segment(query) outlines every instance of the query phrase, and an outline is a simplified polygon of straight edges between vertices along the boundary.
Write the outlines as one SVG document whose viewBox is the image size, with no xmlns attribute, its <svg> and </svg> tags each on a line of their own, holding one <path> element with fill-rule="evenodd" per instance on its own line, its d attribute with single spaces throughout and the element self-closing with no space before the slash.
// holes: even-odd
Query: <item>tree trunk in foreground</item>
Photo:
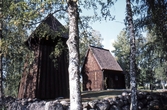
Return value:
<svg viewBox="0 0 167 110">
<path fill-rule="evenodd" d="M 3 92 L 2 81 L 3 77 L 2 64 L 2 46 L 1 48 L 2 44 L 1 46 L 2 40 L 2 12 L 3 0 L 0 0 L 0 98 L 2 101 Z"/>
<path fill-rule="evenodd" d="M 68 7 L 69 23 L 69 40 L 68 38 L 67 43 L 69 51 L 69 69 L 68 67 L 69 74 L 70 90 L 70 110 L 82 110 L 81 97 L 80 85 L 79 68 L 79 40 L 78 19 L 79 15 L 77 6 L 77 2 L 73 0 L 68 0 Z"/>
<path fill-rule="evenodd" d="M 126 5 L 127 15 L 128 27 L 128 31 L 130 34 L 130 77 L 131 93 L 131 101 L 130 110 L 137 110 L 137 91 L 136 78 L 135 63 L 136 59 L 135 61 L 136 55 L 135 57 L 136 52 L 135 41 L 135 34 L 133 21 L 132 12 L 130 1 L 131 0 L 126 0 Z"/>
</svg>

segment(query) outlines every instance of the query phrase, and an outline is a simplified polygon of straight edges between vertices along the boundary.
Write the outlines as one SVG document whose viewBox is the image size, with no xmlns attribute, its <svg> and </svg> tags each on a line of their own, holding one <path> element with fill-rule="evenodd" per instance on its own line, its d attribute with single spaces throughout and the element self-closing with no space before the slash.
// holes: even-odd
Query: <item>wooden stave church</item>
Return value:
<svg viewBox="0 0 167 110">
<path fill-rule="evenodd" d="M 43 23 L 49 26 L 50 30 L 51 30 L 56 33 L 58 33 L 58 37 L 60 38 L 63 43 L 63 45 L 65 48 L 67 47 L 66 42 L 68 38 L 68 33 L 66 30 L 58 20 L 51 14 L 49 14 L 36 29 L 30 36 L 25 43 L 28 48 L 32 51 L 34 52 L 34 59 L 31 65 L 28 62 L 29 58 L 27 56 L 26 60 L 27 60 L 25 64 L 24 65 L 24 70 L 20 83 L 18 95 L 18 98 L 28 98 L 49 99 L 54 99 L 58 97 L 65 97 L 65 98 L 69 97 L 69 85 L 68 64 L 68 52 L 67 50 L 63 50 L 60 56 L 56 58 L 57 60 L 57 65 L 55 68 L 55 64 L 49 56 L 52 51 L 54 51 L 55 46 L 59 40 L 56 38 L 53 40 L 50 36 L 49 38 L 44 36 L 39 36 L 35 34 L 34 34 L 37 29 L 42 29 L 42 23 Z"/>
<path fill-rule="evenodd" d="M 83 91 L 94 91 L 112 89 L 125 89 L 125 77 L 122 69 L 115 59 L 109 51 L 109 50 L 97 47 L 91 46 L 90 46 L 86 54 L 83 66 L 81 70 L 81 74 L 83 79 Z"/>
</svg>

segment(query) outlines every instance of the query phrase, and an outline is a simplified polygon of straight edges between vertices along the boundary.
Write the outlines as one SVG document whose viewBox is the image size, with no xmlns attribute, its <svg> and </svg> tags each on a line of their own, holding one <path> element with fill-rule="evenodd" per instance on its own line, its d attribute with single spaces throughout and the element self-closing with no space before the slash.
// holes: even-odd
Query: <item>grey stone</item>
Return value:
<svg viewBox="0 0 167 110">
<path fill-rule="evenodd" d="M 67 101 L 63 100 L 59 102 L 61 103 L 61 104 L 65 106 L 69 106 L 69 103 Z"/>
<path fill-rule="evenodd" d="M 125 105 L 127 106 L 124 106 L 123 105 L 122 110 L 130 110 L 130 105 Z"/>
<path fill-rule="evenodd" d="M 122 99 L 120 99 L 117 104 L 118 105 L 121 107 L 125 104 L 124 103 Z"/>
<path fill-rule="evenodd" d="M 84 108 L 89 108 L 90 107 L 88 103 L 89 102 L 82 102 L 83 109 Z"/>
<path fill-rule="evenodd" d="M 146 99 L 150 101 L 151 100 L 153 100 L 153 97 L 151 95 L 147 95 L 147 98 Z"/>
<path fill-rule="evenodd" d="M 109 110 L 122 110 L 118 105 L 114 105 L 112 106 L 111 106 Z"/>
<path fill-rule="evenodd" d="M 4 97 L 4 99 L 3 104 L 4 102 L 6 109 L 4 110 L 70 110 L 70 104 L 68 101 L 61 99 L 61 100 L 43 101 L 45 100 L 34 99 L 28 98 L 30 99 L 18 99 L 8 96 L 9 97 Z M 130 106 L 130 102 L 131 96 L 130 98 L 129 93 L 128 93 L 121 96 L 118 96 L 114 98 L 107 98 L 99 100 L 96 100 L 88 102 L 83 102 L 82 105 L 84 110 L 129 110 Z M 161 109 L 162 107 L 162 100 L 165 105 L 167 105 L 167 104 L 164 103 L 167 99 L 167 98 L 165 93 L 159 93 L 161 94 L 156 93 L 138 92 L 138 110 L 146 110 Z"/>
<path fill-rule="evenodd" d="M 48 110 L 64 110 L 63 107 L 63 105 L 59 103 L 53 103 L 55 104 L 51 103 Z"/>
<path fill-rule="evenodd" d="M 6 109 L 9 110 L 25 110 L 26 107 L 21 104 L 21 103 L 14 102 Z"/>
<path fill-rule="evenodd" d="M 129 94 L 126 92 L 122 92 L 122 96 L 125 96 Z"/>
<path fill-rule="evenodd" d="M 45 103 L 47 102 L 43 101 L 40 101 L 42 102 L 37 102 L 31 103 L 27 106 L 27 110 L 45 110 Z"/>
<path fill-rule="evenodd" d="M 92 101 L 88 102 L 88 103 L 90 107 L 91 108 L 95 108 L 95 106 L 97 102 L 98 101 Z"/>
<path fill-rule="evenodd" d="M 96 103 L 96 109 L 99 110 L 108 110 L 110 106 L 110 103 L 107 101 L 103 101 Z"/>
<path fill-rule="evenodd" d="M 124 105 L 128 105 L 130 103 L 126 100 L 123 100 Z"/>
<path fill-rule="evenodd" d="M 143 110 L 141 109 L 145 106 L 144 105 L 143 103 L 139 101 L 138 104 L 138 109 L 141 110 Z"/>
</svg>

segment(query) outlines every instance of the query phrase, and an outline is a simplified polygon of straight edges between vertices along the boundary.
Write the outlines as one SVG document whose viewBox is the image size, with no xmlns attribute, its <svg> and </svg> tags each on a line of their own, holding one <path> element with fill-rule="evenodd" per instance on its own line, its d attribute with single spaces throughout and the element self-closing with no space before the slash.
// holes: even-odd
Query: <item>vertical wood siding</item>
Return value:
<svg viewBox="0 0 167 110">
<path fill-rule="evenodd" d="M 83 78 L 83 90 L 103 90 L 103 74 L 101 70 L 100 69 L 100 68 L 95 59 L 92 52 L 90 51 L 89 50 L 88 55 L 86 59 L 86 61 L 84 65 Z"/>
<path fill-rule="evenodd" d="M 39 44 L 36 50 L 34 52 L 35 60 L 34 58 L 33 64 L 29 65 L 26 62 L 24 73 L 23 73 L 20 85 L 18 96 L 18 98 L 30 98 L 49 99 L 54 99 L 58 97 L 69 97 L 69 86 L 68 69 L 67 52 L 63 51 L 63 52 L 57 59 L 57 66 L 55 67 L 53 62 L 50 58 L 49 56 L 52 51 L 54 50 L 54 46 L 53 45 L 49 45 L 45 43 L 44 43 L 40 45 Z"/>
</svg>

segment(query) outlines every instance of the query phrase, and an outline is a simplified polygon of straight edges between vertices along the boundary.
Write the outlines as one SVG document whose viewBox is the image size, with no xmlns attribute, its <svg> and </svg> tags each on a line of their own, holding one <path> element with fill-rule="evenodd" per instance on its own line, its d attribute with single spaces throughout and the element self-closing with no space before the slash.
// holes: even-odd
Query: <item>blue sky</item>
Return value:
<svg viewBox="0 0 167 110">
<path fill-rule="evenodd" d="M 102 22 L 97 21 L 93 23 L 91 23 L 92 28 L 97 31 L 99 31 L 103 39 L 102 45 L 103 44 L 105 49 L 109 49 L 111 51 L 114 49 L 112 45 L 112 44 L 116 39 L 117 41 L 117 36 L 125 26 L 124 23 L 126 7 L 125 7 L 126 5 L 125 0 L 117 0 L 117 2 L 111 7 L 111 11 L 110 9 L 112 15 L 115 16 L 115 20 L 111 21 L 104 21 L 106 20 L 100 21 Z M 90 15 L 92 14 L 92 10 L 86 10 L 86 11 L 82 13 L 86 15 Z M 60 20 L 61 23 L 64 24 L 64 21 Z"/>
<path fill-rule="evenodd" d="M 101 34 L 103 39 L 104 39 L 102 43 L 103 43 L 105 49 L 109 49 L 110 51 L 114 49 L 112 46 L 112 41 L 113 43 L 116 39 L 117 41 L 117 35 L 119 35 L 120 31 L 125 27 L 124 22 L 125 17 L 126 5 L 125 0 L 118 0 L 115 4 L 115 5 L 111 7 L 111 14 L 115 16 L 115 20 L 113 21 L 106 21 L 96 22 L 92 24 L 93 29 L 99 31 Z"/>
</svg>

